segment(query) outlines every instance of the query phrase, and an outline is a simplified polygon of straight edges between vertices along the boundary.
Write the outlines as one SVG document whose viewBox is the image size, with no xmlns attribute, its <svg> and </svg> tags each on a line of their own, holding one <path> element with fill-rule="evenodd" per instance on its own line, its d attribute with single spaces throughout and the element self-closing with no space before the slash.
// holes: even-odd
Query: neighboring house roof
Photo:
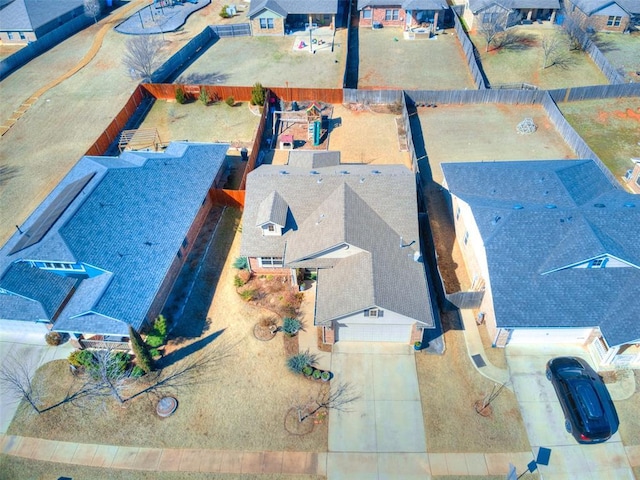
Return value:
<svg viewBox="0 0 640 480">
<path fill-rule="evenodd" d="M 570 0 L 576 7 L 589 16 L 594 15 L 619 15 L 626 16 L 627 12 L 631 13 L 635 11 L 637 14 L 640 10 L 640 1 L 636 0 Z"/>
<path fill-rule="evenodd" d="M 454 163 L 442 165 L 448 189 L 455 196 L 469 204 L 485 247 L 497 326 L 507 328 L 599 327 L 611 346 L 640 340 L 640 305 L 634 301 L 640 282 L 640 202 L 639 197 L 613 186 L 592 160 L 552 161 L 477 163 Z M 629 266 L 620 268 L 570 268 L 603 255 L 615 258 Z"/>
<path fill-rule="evenodd" d="M 290 150 L 288 158 L 288 166 L 310 169 L 322 167 L 336 166 L 340 164 L 340 152 L 332 151 L 322 151 L 300 150 Z"/>
<path fill-rule="evenodd" d="M 258 210 L 256 221 L 256 226 L 262 226 L 266 224 L 274 224 L 284 228 L 286 224 L 288 209 L 288 205 L 278 193 L 274 191 L 262 201 Z"/>
<path fill-rule="evenodd" d="M 72 11 L 83 7 L 83 0 L 12 0 L 12 1 L 0 4 L 0 31 L 35 31 L 50 22 Z"/>
<path fill-rule="evenodd" d="M 336 14 L 338 10 L 338 0 L 260 0 L 255 2 L 251 2 L 248 16 L 251 20 L 265 10 L 271 11 L 282 17 L 286 17 L 291 14 Z"/>
<path fill-rule="evenodd" d="M 342 165 L 311 170 L 290 166 L 263 165 L 249 174 L 247 180 L 241 254 L 248 257 L 283 256 L 286 267 L 319 267 L 316 303 L 316 324 L 322 324 L 339 317 L 376 306 L 393 311 L 414 319 L 430 327 L 435 326 L 424 264 L 415 260 L 420 248 L 414 174 L 402 166 Z M 283 236 L 263 236 L 256 220 L 265 200 L 271 197 L 276 191 L 290 208 Z M 328 252 L 340 252 L 336 255 L 323 256 Z"/>
<path fill-rule="evenodd" d="M 119 157 L 83 157 L 56 188 L 20 228 L 24 234 L 16 233 L 0 251 L 0 289 L 9 295 L 0 293 L 0 318 L 27 320 L 21 309 L 25 307 L 34 312 L 33 305 L 38 304 L 42 313 L 39 320 L 51 320 L 55 312 L 62 308 L 54 326 L 54 330 L 127 335 L 129 325 L 139 329 L 208 193 L 225 160 L 228 144 L 172 143 L 163 153 L 147 152 L 125 152 Z M 31 265 L 33 261 L 82 263 L 90 273 L 89 278 L 70 279 Z M 66 187 L 92 173 L 91 179 L 70 203 L 61 202 L 60 197 Z M 32 228 L 44 224 L 48 229 L 38 242 L 16 251 L 15 247 Z M 44 222 L 41 214 L 54 215 L 52 222 Z M 60 205 L 59 209 L 52 213 L 51 205 Z M 70 299 L 66 298 L 72 288 L 76 289 Z"/>
<path fill-rule="evenodd" d="M 559 0 L 468 0 L 468 4 L 470 9 L 474 14 L 493 6 L 497 6 L 507 10 L 520 9 L 560 9 L 560 4 Z"/>
<path fill-rule="evenodd" d="M 447 1 L 437 0 L 358 0 L 358 10 L 368 7 L 378 7 L 393 6 L 397 5 L 406 10 L 444 10 L 448 9 Z"/>
</svg>

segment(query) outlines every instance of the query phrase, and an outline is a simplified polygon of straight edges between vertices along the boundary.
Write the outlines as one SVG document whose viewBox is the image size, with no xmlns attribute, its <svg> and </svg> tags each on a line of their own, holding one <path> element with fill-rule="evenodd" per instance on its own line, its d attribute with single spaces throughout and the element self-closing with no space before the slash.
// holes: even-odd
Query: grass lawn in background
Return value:
<svg viewBox="0 0 640 480">
<path fill-rule="evenodd" d="M 454 30 L 449 28 L 432 39 L 404 40 L 402 29 L 388 28 L 380 29 L 360 28 L 358 32 L 359 36 L 359 59 L 358 88 L 391 88 L 412 90 L 438 90 L 471 89 L 475 87 L 460 45 Z"/>
<path fill-rule="evenodd" d="M 480 54 L 482 65 L 491 85 L 496 86 L 502 84 L 525 83 L 531 84 L 543 89 L 552 89 L 579 86 L 607 84 L 607 79 L 587 54 L 581 51 L 570 51 L 566 34 L 559 27 L 533 28 L 527 26 L 508 29 L 508 33 L 514 35 L 516 39 L 514 44 L 497 49 L 492 46 L 486 53 L 486 41 L 481 34 L 472 34 L 471 38 Z M 542 41 L 544 37 L 549 37 L 558 36 L 563 43 L 562 51 L 568 60 L 565 66 L 554 65 L 543 69 L 543 56 Z"/>
<path fill-rule="evenodd" d="M 633 166 L 630 157 L 640 157 L 640 134 L 640 102 L 637 98 L 608 99 L 558 103 L 558 106 L 567 120 L 616 177 L 621 177 Z"/>
<path fill-rule="evenodd" d="M 611 64 L 615 68 L 621 73 L 625 75 L 625 82 L 640 82 L 640 32 L 636 30 L 633 34 L 599 33 L 595 36 L 594 41 L 600 50 Z"/>
<path fill-rule="evenodd" d="M 182 73 L 178 79 L 178 83 L 189 83 L 222 84 L 240 86 L 251 86 L 258 81 L 267 87 L 283 86 L 313 88 L 341 88 L 346 57 L 346 30 L 337 30 L 334 51 L 318 51 L 315 55 L 306 50 L 293 49 L 297 37 L 293 35 L 223 38 L 216 41 Z"/>
</svg>

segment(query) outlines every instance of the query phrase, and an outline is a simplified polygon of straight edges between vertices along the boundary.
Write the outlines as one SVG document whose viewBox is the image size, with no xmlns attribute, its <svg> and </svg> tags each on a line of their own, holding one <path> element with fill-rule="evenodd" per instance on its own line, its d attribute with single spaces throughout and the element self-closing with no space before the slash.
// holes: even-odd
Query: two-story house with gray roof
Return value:
<svg viewBox="0 0 640 480">
<path fill-rule="evenodd" d="M 416 192 L 415 175 L 403 166 L 395 165 L 380 166 L 340 164 L 338 152 L 313 152 L 291 151 L 289 164 L 284 166 L 264 165 L 248 174 L 242 229 L 241 255 L 248 257 L 252 270 L 264 273 L 290 274 L 294 282 L 300 269 L 306 269 L 317 273 L 314 325 L 321 329 L 326 344 L 336 341 L 365 341 L 410 342 L 422 339 L 422 330 L 435 328 L 435 303 L 430 296 L 425 267 L 421 257 Z"/>
<path fill-rule="evenodd" d="M 112 341 L 116 344 L 128 341 L 129 325 L 139 331 L 159 314 L 212 204 L 210 189 L 218 183 L 223 173 L 228 144 L 173 143 L 163 152 L 124 152 L 118 157 L 83 157 L 10 239 L 0 251 L 0 326 L 3 330 L 45 332 L 49 330 L 68 333 L 76 340 Z"/>
<path fill-rule="evenodd" d="M 251 2 L 248 14 L 253 36 L 264 35 L 284 35 L 289 31 L 321 27 L 328 27 L 335 29 L 338 10 L 338 0 L 258 0 Z"/>
<path fill-rule="evenodd" d="M 495 346 L 514 344 L 570 343 L 588 347 L 596 365 L 622 364 L 640 366 L 640 305 L 636 300 L 640 287 L 640 202 L 637 196 L 624 191 L 610 181 L 592 160 L 558 160 L 550 161 L 476 163 L 451 163 L 442 165 L 446 187 L 449 191 L 457 238 L 470 276 L 486 287 L 479 311 L 487 325 Z"/>
</svg>

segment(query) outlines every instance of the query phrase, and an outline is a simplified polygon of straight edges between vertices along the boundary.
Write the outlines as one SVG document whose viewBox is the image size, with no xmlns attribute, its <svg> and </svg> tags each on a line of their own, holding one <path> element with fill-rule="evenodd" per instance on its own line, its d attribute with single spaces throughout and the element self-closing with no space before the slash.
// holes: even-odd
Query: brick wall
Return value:
<svg viewBox="0 0 640 480">
<path fill-rule="evenodd" d="M 373 22 L 380 23 L 387 27 L 405 27 L 406 11 L 398 6 L 390 6 L 388 7 L 381 7 L 368 9 L 371 11 L 371 18 L 365 19 L 364 14 L 365 8 L 360 13 L 360 26 L 367 27 L 371 27 Z M 386 10 L 398 10 L 398 20 L 386 20 Z"/>
<path fill-rule="evenodd" d="M 570 15 L 572 17 L 579 23 L 580 27 L 584 30 L 591 28 L 596 31 L 622 32 L 626 30 L 629 24 L 629 17 L 623 17 L 619 26 L 616 27 L 612 26 L 607 26 L 608 16 L 604 15 L 599 15 L 587 16 L 582 10 L 575 8 L 571 2 L 567 2 L 567 11 L 571 12 Z"/>
<path fill-rule="evenodd" d="M 274 29 L 264 29 L 260 28 L 260 18 L 255 18 L 250 21 L 251 25 L 252 34 L 255 36 L 269 36 L 284 35 L 284 18 L 273 18 L 274 25 Z"/>
<path fill-rule="evenodd" d="M 420 341 L 421 343 L 423 336 L 423 329 L 418 327 L 418 323 L 415 323 L 412 328 L 410 343 L 412 345 L 416 342 Z"/>
<path fill-rule="evenodd" d="M 257 258 L 251 257 L 249 259 L 250 269 L 252 273 L 260 275 L 291 275 L 291 269 L 287 268 L 266 268 L 260 267 L 259 263 Z"/>
<path fill-rule="evenodd" d="M 333 328 L 329 327 L 317 327 L 324 329 L 323 336 L 325 343 L 329 345 L 333 345 L 335 342 L 335 331 Z"/>
</svg>

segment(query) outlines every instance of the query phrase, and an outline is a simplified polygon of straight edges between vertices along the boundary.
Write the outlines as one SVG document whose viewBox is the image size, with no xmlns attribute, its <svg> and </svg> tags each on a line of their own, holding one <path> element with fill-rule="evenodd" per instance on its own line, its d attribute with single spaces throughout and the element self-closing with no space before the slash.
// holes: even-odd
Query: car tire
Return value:
<svg viewBox="0 0 640 480">
<path fill-rule="evenodd" d="M 572 433 L 572 426 L 569 420 L 567 419 L 565 419 L 565 427 L 566 431 L 570 434 Z"/>
<path fill-rule="evenodd" d="M 551 372 L 547 367 L 545 374 L 546 372 L 546 377 L 550 382 L 551 378 Z"/>
</svg>

